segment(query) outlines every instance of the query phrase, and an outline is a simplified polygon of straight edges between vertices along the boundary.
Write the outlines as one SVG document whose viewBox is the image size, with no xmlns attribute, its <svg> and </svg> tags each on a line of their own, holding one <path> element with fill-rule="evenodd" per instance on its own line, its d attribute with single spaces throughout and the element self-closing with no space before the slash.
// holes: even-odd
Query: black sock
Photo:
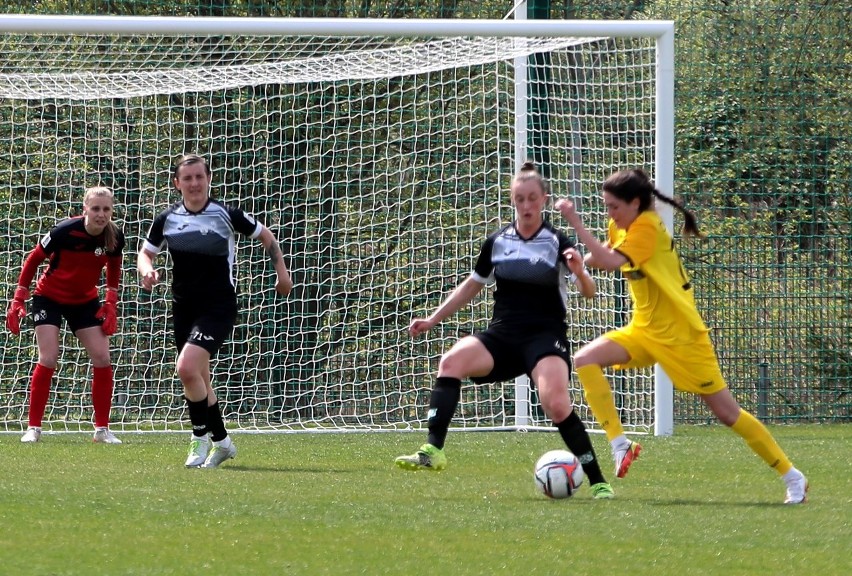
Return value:
<svg viewBox="0 0 852 576">
<path fill-rule="evenodd" d="M 193 435 L 197 437 L 202 437 L 206 435 L 208 431 L 207 424 L 208 418 L 207 399 L 206 396 L 203 400 L 197 401 L 191 401 L 186 397 L 186 402 L 192 426 Z"/>
<path fill-rule="evenodd" d="M 591 485 L 606 481 L 601 471 L 589 436 L 581 419 L 577 416 L 576 411 L 572 410 L 571 414 L 560 423 L 554 423 L 569 450 L 577 456 Z"/>
<path fill-rule="evenodd" d="M 218 400 L 217 402 L 207 408 L 207 427 L 211 435 L 211 439 L 216 442 L 223 440 L 228 436 L 222 416 Z"/>
<path fill-rule="evenodd" d="M 458 403 L 460 396 L 461 381 L 457 378 L 443 377 L 438 377 L 431 394 L 428 418 L 428 443 L 439 449 L 443 448 L 448 429 Z"/>
</svg>

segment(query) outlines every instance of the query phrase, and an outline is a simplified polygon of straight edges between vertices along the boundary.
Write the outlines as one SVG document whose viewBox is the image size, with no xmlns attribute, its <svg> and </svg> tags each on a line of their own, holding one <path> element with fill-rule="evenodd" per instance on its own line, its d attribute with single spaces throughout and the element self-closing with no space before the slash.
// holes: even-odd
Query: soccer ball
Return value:
<svg viewBox="0 0 852 576">
<path fill-rule="evenodd" d="M 535 464 L 534 473 L 535 484 L 539 491 L 549 498 L 562 499 L 571 497 L 580 487 L 585 476 L 581 463 L 574 454 L 566 450 L 551 450 L 542 455 Z"/>
</svg>

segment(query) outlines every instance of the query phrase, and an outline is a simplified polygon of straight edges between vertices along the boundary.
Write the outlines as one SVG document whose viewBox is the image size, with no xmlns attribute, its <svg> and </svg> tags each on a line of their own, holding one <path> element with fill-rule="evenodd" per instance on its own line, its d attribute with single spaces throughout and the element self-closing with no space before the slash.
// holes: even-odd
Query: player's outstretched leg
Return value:
<svg viewBox="0 0 852 576">
<path fill-rule="evenodd" d="M 740 408 L 736 421 L 730 426 L 733 431 L 744 439 L 750 448 L 766 463 L 781 475 L 787 487 L 784 504 L 800 504 L 806 502 L 807 498 L 808 482 L 803 473 L 793 466 L 791 461 L 777 443 L 764 424 L 748 412 Z M 730 394 L 726 389 L 723 394 Z"/>
<path fill-rule="evenodd" d="M 95 443 L 116 444 L 120 444 L 123 442 L 115 436 L 109 429 L 108 427 L 96 427 L 94 432 L 92 441 Z"/>
<path fill-rule="evenodd" d="M 216 468 L 225 461 L 235 458 L 237 453 L 237 449 L 230 436 L 226 436 L 223 440 L 212 442 L 212 447 L 202 467 L 205 468 Z"/>
<path fill-rule="evenodd" d="M 447 458 L 443 450 L 436 447 L 431 444 L 424 444 L 413 454 L 400 456 L 395 459 L 395 465 L 402 469 L 414 471 L 421 470 L 440 471 L 446 468 L 447 462 Z"/>
<path fill-rule="evenodd" d="M 395 465 L 400 468 L 413 471 L 421 470 L 440 471 L 446 467 L 447 461 L 443 448 L 449 427 L 460 397 L 461 381 L 458 377 L 438 376 L 430 398 L 428 417 L 428 432 L 427 443 L 422 445 L 414 454 L 400 456 L 395 459 Z"/>
</svg>

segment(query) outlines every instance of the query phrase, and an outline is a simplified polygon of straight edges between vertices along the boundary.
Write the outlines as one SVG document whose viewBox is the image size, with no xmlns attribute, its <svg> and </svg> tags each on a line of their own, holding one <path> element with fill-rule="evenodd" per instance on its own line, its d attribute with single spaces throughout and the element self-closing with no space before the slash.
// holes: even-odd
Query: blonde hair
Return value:
<svg viewBox="0 0 852 576">
<path fill-rule="evenodd" d="M 84 206 L 88 206 L 93 198 L 108 198 L 114 204 L 114 193 L 110 188 L 103 186 L 95 186 L 86 188 L 83 200 Z M 104 230 L 104 239 L 105 247 L 108 252 L 112 252 L 117 248 L 118 240 L 118 227 L 111 219 Z"/>
</svg>

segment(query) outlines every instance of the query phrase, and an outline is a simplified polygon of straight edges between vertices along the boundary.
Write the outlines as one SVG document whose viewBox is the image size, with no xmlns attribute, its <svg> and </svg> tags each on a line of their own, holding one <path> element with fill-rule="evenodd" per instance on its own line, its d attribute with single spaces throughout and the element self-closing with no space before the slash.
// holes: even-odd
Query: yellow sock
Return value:
<svg viewBox="0 0 852 576">
<path fill-rule="evenodd" d="M 585 397 L 594 416 L 607 435 L 608 440 L 624 434 L 623 428 L 616 408 L 612 391 L 600 365 L 592 364 L 575 369 L 585 392 Z"/>
<path fill-rule="evenodd" d="M 766 427 L 762 423 L 749 413 L 741 409 L 738 419 L 730 428 L 736 433 L 742 437 L 752 450 L 781 475 L 785 474 L 792 468 L 792 464 Z"/>
</svg>

